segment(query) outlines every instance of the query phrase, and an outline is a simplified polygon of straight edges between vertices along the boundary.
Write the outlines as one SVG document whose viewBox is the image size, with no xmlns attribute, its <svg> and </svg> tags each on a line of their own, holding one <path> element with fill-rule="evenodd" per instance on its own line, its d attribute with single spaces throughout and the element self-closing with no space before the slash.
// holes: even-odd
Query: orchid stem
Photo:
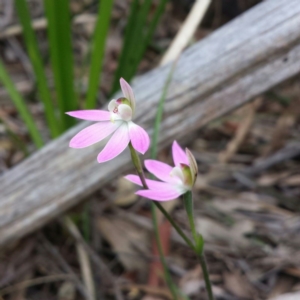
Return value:
<svg viewBox="0 0 300 300">
<path fill-rule="evenodd" d="M 172 218 L 164 208 L 159 202 L 153 201 L 157 208 L 161 211 L 171 224 L 177 232 L 184 240 L 189 247 L 193 250 L 195 251 L 195 247 L 191 240 L 187 237 L 177 224 L 176 224 Z"/>
<path fill-rule="evenodd" d="M 212 290 L 212 286 L 210 281 L 208 269 L 206 261 L 203 250 L 204 246 L 204 241 L 202 235 L 198 234 L 196 228 L 194 218 L 193 200 L 192 195 L 192 191 L 188 191 L 183 195 L 183 199 L 185 207 L 188 217 L 192 233 L 195 243 L 195 252 L 199 260 L 203 274 L 204 280 L 205 280 L 206 288 L 209 300 L 214 300 L 214 298 Z"/>
<path fill-rule="evenodd" d="M 184 204 L 188 217 L 189 223 L 191 228 L 192 234 L 196 244 L 197 246 L 198 240 L 198 236 L 194 220 L 193 203 L 192 197 L 192 193 L 190 190 L 183 195 Z M 201 249 L 198 250 L 201 252 Z"/>
<path fill-rule="evenodd" d="M 153 202 L 171 224 L 177 232 L 183 239 L 186 243 L 192 250 L 196 251 L 196 249 L 193 243 L 192 242 L 181 229 L 175 222 L 173 219 L 159 202 L 155 201 L 153 201 Z M 130 142 L 129 144 L 129 148 L 131 153 L 132 161 L 137 171 L 139 178 L 140 178 L 144 188 L 148 190 L 148 188 L 143 170 L 140 160 L 140 159 L 136 151 Z"/>
<path fill-rule="evenodd" d="M 198 257 L 202 270 L 206 286 L 206 288 L 209 300 L 213 300 L 215 299 L 212 291 L 212 287 L 211 282 L 209 277 L 209 273 L 205 257 L 204 253 L 198 255 Z"/>
</svg>

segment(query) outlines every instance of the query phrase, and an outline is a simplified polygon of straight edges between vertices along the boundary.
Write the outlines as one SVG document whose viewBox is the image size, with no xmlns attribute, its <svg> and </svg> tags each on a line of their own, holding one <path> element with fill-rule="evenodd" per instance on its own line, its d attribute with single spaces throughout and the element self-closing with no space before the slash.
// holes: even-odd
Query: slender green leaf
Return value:
<svg viewBox="0 0 300 300">
<path fill-rule="evenodd" d="M 8 93 L 16 107 L 23 120 L 26 125 L 30 135 L 32 139 L 36 146 L 36 147 L 40 148 L 44 145 L 43 140 L 31 114 L 27 108 L 24 100 L 17 90 L 13 82 L 9 76 L 6 70 L 2 61 L 1 59 L 0 62 L 0 80 L 6 89 Z"/>
<path fill-rule="evenodd" d="M 130 81 L 131 77 L 132 78 L 131 74 L 134 67 L 135 66 L 137 50 L 141 45 L 144 41 L 144 35 L 146 27 L 146 23 L 149 12 L 152 2 L 151 0 L 144 0 L 144 1 L 136 17 L 135 18 L 135 25 L 133 29 L 131 34 L 132 34 L 131 40 L 128 51 L 128 55 L 126 63 L 124 67 L 124 74 L 121 75 L 123 76 Z"/>
<path fill-rule="evenodd" d="M 71 21 L 69 5 L 69 0 L 44 0 L 45 9 L 48 23 L 48 33 L 50 53 L 51 62 L 54 75 L 54 79 L 56 91 L 56 95 L 60 111 L 61 120 L 63 129 L 66 129 L 76 123 L 75 120 L 67 116 L 65 112 L 73 110 L 77 108 L 77 102 L 75 96 L 74 85 L 73 78 L 74 80 L 73 69 L 73 56 L 71 40 Z"/>
<path fill-rule="evenodd" d="M 149 26 L 147 26 L 147 20 L 152 1 L 144 0 L 141 6 L 139 7 L 139 0 L 133 0 L 127 26 L 126 25 L 125 37 L 121 53 L 118 63 L 118 67 L 116 71 L 112 88 L 112 94 L 119 89 L 119 78 L 123 77 L 129 82 L 135 74 L 148 45 L 151 41 L 154 32 L 168 0 L 161 0 L 150 22 Z"/>
<path fill-rule="evenodd" d="M 34 70 L 39 96 L 44 105 L 45 113 L 47 121 L 48 126 L 52 137 L 57 137 L 61 132 L 58 121 L 55 114 L 55 111 L 51 97 L 51 94 L 47 84 L 47 80 L 42 61 L 41 55 L 38 46 L 36 37 L 31 24 L 31 20 L 29 11 L 28 6 L 26 0 L 15 0 L 15 4 L 20 21 L 23 29 L 23 33 L 26 45 L 27 50 Z"/>
<path fill-rule="evenodd" d="M 139 6 L 139 0 L 133 0 L 131 4 L 130 11 L 125 31 L 125 35 L 121 53 L 118 62 L 118 66 L 114 76 L 114 81 L 112 87 L 111 94 L 115 93 L 120 88 L 119 85 L 119 81 L 121 77 L 124 77 L 126 80 L 129 79 L 125 77 L 124 74 L 128 57 L 130 48 L 131 41 L 133 36 L 132 33 L 134 30 L 135 25 L 136 27 L 135 21 Z"/>
<path fill-rule="evenodd" d="M 140 9 L 138 14 L 135 19 L 135 25 L 134 29 L 132 33 L 132 37 L 128 53 L 129 53 L 125 69 L 126 73 L 123 75 L 129 80 L 133 77 L 129 74 L 131 74 L 134 67 L 135 66 L 137 51 L 141 46 L 141 45 L 144 41 L 144 38 L 147 25 L 147 20 L 152 2 L 151 0 L 144 0 L 144 1 Z"/>
<path fill-rule="evenodd" d="M 129 80 L 134 76 L 143 57 L 147 48 L 147 47 L 151 41 L 152 38 L 155 30 L 162 14 L 163 14 L 166 5 L 168 0 L 160 0 L 159 6 L 158 6 L 152 19 L 145 35 L 142 41 L 143 42 L 138 43 L 137 46 L 134 57 L 134 61 L 131 65 L 131 66 L 130 70 L 128 74 Z"/>
<path fill-rule="evenodd" d="M 105 48 L 105 44 L 110 22 L 113 0 L 103 0 L 100 1 L 97 21 L 95 29 L 94 34 L 92 45 L 91 61 L 90 66 L 89 79 L 87 96 L 85 106 L 85 108 L 89 109 L 96 107 L 96 102 L 97 92 L 99 84 L 101 77 L 101 72 L 104 54 Z"/>
</svg>

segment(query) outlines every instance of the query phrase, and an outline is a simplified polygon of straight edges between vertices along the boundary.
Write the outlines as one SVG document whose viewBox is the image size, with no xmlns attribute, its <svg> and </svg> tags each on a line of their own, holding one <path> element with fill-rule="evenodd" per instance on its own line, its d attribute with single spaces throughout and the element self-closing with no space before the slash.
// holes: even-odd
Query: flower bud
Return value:
<svg viewBox="0 0 300 300">
<path fill-rule="evenodd" d="M 180 164 L 181 169 L 183 174 L 184 179 L 183 181 L 185 185 L 191 189 L 193 187 L 194 183 L 193 177 L 190 166 L 189 166 L 185 164 Z"/>
<path fill-rule="evenodd" d="M 195 182 L 197 177 L 198 172 L 198 168 L 197 163 L 194 157 L 190 151 L 186 148 L 185 151 L 186 149 L 186 154 L 188 158 L 190 170 L 191 172 L 192 180 L 193 184 L 192 184 L 193 186 Z"/>
</svg>

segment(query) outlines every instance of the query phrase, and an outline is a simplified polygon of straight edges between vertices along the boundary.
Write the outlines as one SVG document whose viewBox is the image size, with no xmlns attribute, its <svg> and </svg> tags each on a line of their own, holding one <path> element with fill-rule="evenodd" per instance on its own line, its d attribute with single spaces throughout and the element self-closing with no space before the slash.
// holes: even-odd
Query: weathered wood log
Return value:
<svg viewBox="0 0 300 300">
<path fill-rule="evenodd" d="M 172 140 L 190 136 L 191 132 L 245 103 L 265 91 L 300 71 L 300 0 L 267 0 L 236 19 L 185 51 L 179 61 L 168 94 L 165 106 L 165 113 L 159 140 L 160 148 L 168 145 Z M 130 156 L 127 151 L 112 161 L 99 165 L 96 160 L 97 155 L 104 144 L 100 143 L 81 150 L 68 148 L 68 143 L 71 137 L 89 123 L 83 122 L 52 142 L 0 177 L 0 245 L 15 240 L 36 229 L 74 205 L 87 196 L 130 168 Z M 157 106 L 170 66 L 166 66 L 154 70 L 137 79 L 133 85 L 137 100 L 137 110 L 135 121 L 151 133 L 151 129 Z"/>
</svg>

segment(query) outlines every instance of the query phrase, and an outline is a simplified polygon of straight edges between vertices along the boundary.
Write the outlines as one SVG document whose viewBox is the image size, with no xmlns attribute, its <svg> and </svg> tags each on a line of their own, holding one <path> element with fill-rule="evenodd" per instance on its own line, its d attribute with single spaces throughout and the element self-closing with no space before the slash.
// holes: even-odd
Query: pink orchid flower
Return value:
<svg viewBox="0 0 300 300">
<path fill-rule="evenodd" d="M 195 182 L 198 171 L 197 164 L 194 157 L 188 149 L 186 149 L 185 153 L 175 140 L 172 146 L 173 159 L 175 167 L 172 167 L 162 162 L 154 160 L 145 160 L 145 166 L 147 170 L 161 180 L 163 181 L 159 181 L 147 179 L 146 180 L 149 190 L 140 190 L 136 192 L 136 194 L 153 200 L 162 201 L 167 201 L 175 199 L 191 190 Z M 125 178 L 138 185 L 142 186 L 140 178 L 136 175 L 127 175 Z"/>
<path fill-rule="evenodd" d="M 111 100 L 108 105 L 108 111 L 98 110 L 83 110 L 68 112 L 66 113 L 73 117 L 85 120 L 96 121 L 100 121 L 90 126 L 89 126 L 81 131 L 72 138 L 69 145 L 72 148 L 84 148 L 99 142 L 112 134 L 112 135 L 106 145 L 97 157 L 98 162 L 100 163 L 111 160 L 121 153 L 128 145 L 130 141 L 134 149 L 143 154 L 148 150 L 150 142 L 149 136 L 145 130 L 131 121 L 135 110 L 135 99 L 132 88 L 130 86 L 122 77 L 120 83 L 123 94 L 124 97 Z"/>
</svg>

